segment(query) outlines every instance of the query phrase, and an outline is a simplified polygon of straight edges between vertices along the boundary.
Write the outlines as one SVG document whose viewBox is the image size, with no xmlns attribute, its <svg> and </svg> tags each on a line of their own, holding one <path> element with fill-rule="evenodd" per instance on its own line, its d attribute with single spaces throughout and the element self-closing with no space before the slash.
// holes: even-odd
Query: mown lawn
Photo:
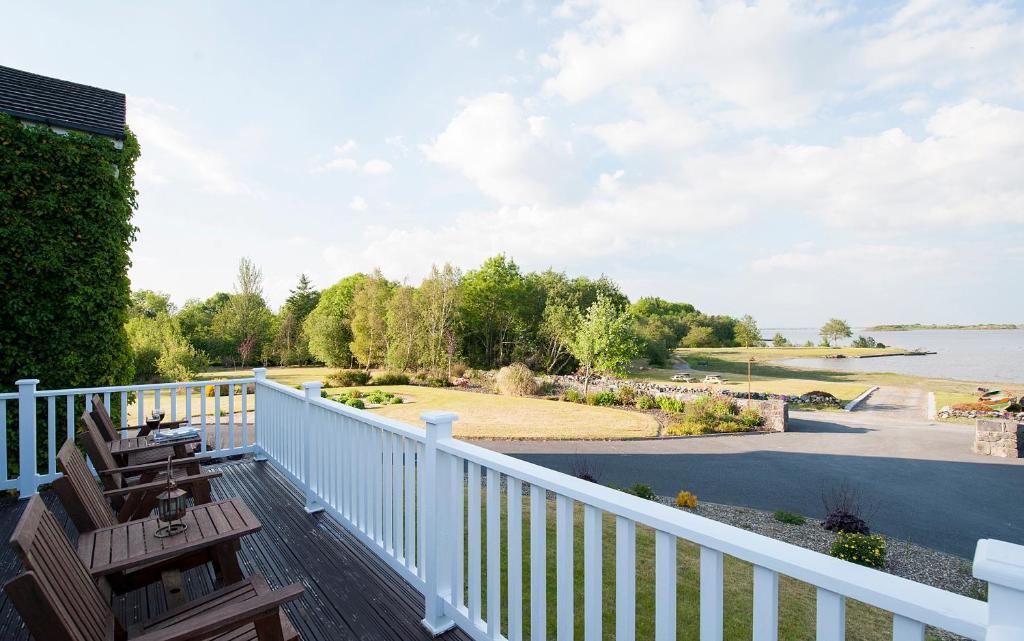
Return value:
<svg viewBox="0 0 1024 641">
<path fill-rule="evenodd" d="M 752 639 L 752 565 L 727 556 L 724 565 L 724 638 L 730 641 Z M 815 638 L 816 592 L 813 586 L 782 576 L 779 583 L 779 638 L 788 641 L 811 641 Z M 699 546 L 679 539 L 677 546 L 677 639 L 691 641 L 699 640 Z M 655 546 L 653 529 L 638 525 L 636 540 L 636 639 L 654 639 Z M 891 614 L 852 600 L 848 600 L 846 640 L 851 641 L 887 641 L 891 639 Z M 603 607 L 603 639 L 615 639 L 615 518 L 606 514 L 603 519 L 602 597 Z M 557 616 L 556 573 L 556 512 L 553 500 L 549 501 L 547 513 L 547 564 L 546 592 L 548 638 L 555 638 Z M 574 610 L 575 638 L 583 639 L 583 507 L 577 503 L 574 514 Z M 524 638 L 529 638 L 530 614 L 530 590 L 529 497 L 523 496 L 523 600 Z M 501 515 L 502 631 L 507 632 L 507 529 L 506 498 L 503 493 Z M 483 597 L 482 617 L 486 618 L 486 507 L 482 505 L 481 582 Z M 468 603 L 468 577 L 465 597 Z"/>
<path fill-rule="evenodd" d="M 455 437 L 466 438 L 608 439 L 630 437 L 655 436 L 658 422 L 649 415 L 618 409 L 592 406 L 533 398 L 511 397 L 454 390 L 413 386 L 359 387 L 363 393 L 378 389 L 402 396 L 407 402 L 400 405 L 390 405 L 370 410 L 378 414 L 421 426 L 420 415 L 428 411 L 452 411 L 460 416 L 454 426 Z M 340 393 L 344 388 L 330 388 L 328 394 Z"/>
</svg>

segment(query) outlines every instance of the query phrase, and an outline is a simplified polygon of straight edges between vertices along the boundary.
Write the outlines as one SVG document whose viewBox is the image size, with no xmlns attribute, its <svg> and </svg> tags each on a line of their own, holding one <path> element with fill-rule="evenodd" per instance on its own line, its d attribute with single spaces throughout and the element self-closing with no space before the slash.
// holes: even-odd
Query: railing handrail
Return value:
<svg viewBox="0 0 1024 641">
<path fill-rule="evenodd" d="M 680 538 L 902 616 L 969 637 L 984 638 L 988 607 L 984 602 L 870 568 L 847 562 L 830 556 L 654 502 L 455 439 L 438 440 L 438 450 L 464 459 L 514 478 Z"/>
<path fill-rule="evenodd" d="M 37 398 L 72 395 L 142 391 L 177 389 L 185 387 L 192 387 L 254 383 L 257 380 L 253 377 L 246 378 L 201 380 L 161 383 L 134 384 L 115 386 L 94 387 L 59 389 L 36 390 L 35 394 Z M 17 398 L 17 392 L 12 395 L 0 395 L 0 399 L 7 397 L 12 398 Z"/>
</svg>

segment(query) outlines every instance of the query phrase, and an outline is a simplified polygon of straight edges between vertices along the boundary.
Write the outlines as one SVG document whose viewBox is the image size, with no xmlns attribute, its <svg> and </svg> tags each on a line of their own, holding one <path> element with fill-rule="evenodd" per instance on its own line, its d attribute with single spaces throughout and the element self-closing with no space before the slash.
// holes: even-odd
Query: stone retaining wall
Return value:
<svg viewBox="0 0 1024 641">
<path fill-rule="evenodd" d="M 621 385 L 628 385 L 634 388 L 638 394 L 649 394 L 654 397 L 667 396 L 687 402 L 709 394 L 703 390 L 683 389 L 679 387 L 655 382 L 637 381 L 608 378 L 592 378 L 589 387 L 590 392 L 610 391 L 615 392 Z M 749 402 L 753 408 L 758 410 L 766 422 L 758 431 L 786 432 L 788 422 L 788 403 L 779 399 L 753 399 Z M 572 376 L 554 376 L 545 379 L 564 389 L 574 389 L 582 393 L 584 386 L 582 377 Z M 731 398 L 741 409 L 746 407 L 747 398 Z"/>
<path fill-rule="evenodd" d="M 976 423 L 976 436 L 974 446 L 974 451 L 979 454 L 1009 458 L 1024 458 L 1024 424 L 1008 419 L 978 419 Z"/>
</svg>

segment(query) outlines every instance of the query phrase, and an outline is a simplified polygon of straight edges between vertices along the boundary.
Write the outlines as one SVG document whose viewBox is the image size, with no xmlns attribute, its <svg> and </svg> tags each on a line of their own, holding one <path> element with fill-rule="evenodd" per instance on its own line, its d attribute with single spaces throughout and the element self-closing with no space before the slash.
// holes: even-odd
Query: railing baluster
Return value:
<svg viewBox="0 0 1024 641">
<path fill-rule="evenodd" d="M 195 388 L 192 386 L 184 386 L 185 396 L 185 419 L 187 424 L 191 424 L 192 410 L 192 399 Z"/>
<path fill-rule="evenodd" d="M 753 566 L 753 641 L 777 641 L 778 635 L 778 574 L 772 570 L 759 566 Z"/>
<path fill-rule="evenodd" d="M 92 395 L 88 393 L 84 394 L 85 400 L 85 407 L 86 411 L 90 412 L 93 410 L 92 401 Z M 156 406 L 159 407 L 159 404 Z"/>
<path fill-rule="evenodd" d="M 250 446 L 253 443 L 249 436 L 248 408 L 247 395 L 248 383 L 240 384 L 241 390 L 241 415 L 242 419 L 241 423 L 242 431 L 242 445 L 246 447 Z"/>
<path fill-rule="evenodd" d="M 180 389 L 176 386 L 169 389 L 169 403 L 170 407 L 171 421 L 177 421 L 177 397 Z"/>
<path fill-rule="evenodd" d="M 676 601 L 677 581 L 676 538 L 667 532 L 656 531 L 655 547 L 655 641 L 676 641 Z"/>
<path fill-rule="evenodd" d="M 137 395 L 137 409 L 136 426 L 140 428 L 143 427 L 145 415 L 145 390 L 138 390 Z"/>
<path fill-rule="evenodd" d="M 470 621 L 475 625 L 481 620 L 481 492 L 480 467 L 478 464 L 469 462 L 468 487 L 468 578 L 469 590 L 468 609 Z"/>
<path fill-rule="evenodd" d="M 845 641 L 845 600 L 843 596 L 819 587 L 817 593 L 816 637 L 816 641 Z"/>
<path fill-rule="evenodd" d="M 52 475 L 56 474 L 56 453 L 57 449 L 56 422 L 56 398 L 50 395 L 47 399 L 47 422 L 48 444 L 48 474 Z"/>
<path fill-rule="evenodd" d="M 234 408 L 235 387 L 233 384 L 229 384 L 228 389 L 228 404 L 229 424 L 228 429 L 229 437 L 229 450 L 237 447 L 235 435 L 236 418 Z"/>
<path fill-rule="evenodd" d="M 393 495 L 394 553 L 397 559 L 404 564 L 405 562 L 403 509 L 404 505 L 403 500 L 404 490 L 403 486 L 404 456 L 403 452 L 404 444 L 404 438 L 398 435 L 394 435 L 394 455 L 395 459 L 392 470 L 393 480 Z"/>
<path fill-rule="evenodd" d="M 123 390 L 120 394 L 120 417 L 119 422 L 121 431 L 125 430 L 128 426 L 127 410 L 128 406 L 128 392 Z M 123 437 L 123 434 L 119 435 Z"/>
<path fill-rule="evenodd" d="M 417 565 L 418 575 L 420 579 L 424 579 L 425 575 L 425 565 L 424 561 L 425 551 L 425 517 L 424 513 L 425 507 L 423 494 L 425 486 L 424 483 L 424 471 L 423 467 L 424 457 L 424 447 L 422 443 L 416 441 L 415 446 L 417 467 L 416 482 L 417 508 Z"/>
<path fill-rule="evenodd" d="M 394 555 L 393 507 L 393 491 L 392 484 L 394 464 L 393 457 L 392 435 L 386 431 L 383 435 L 383 494 L 384 504 L 383 508 L 384 526 L 383 545 L 388 554 Z"/>
<path fill-rule="evenodd" d="M 536 485 L 530 485 L 530 574 L 531 588 L 530 601 L 531 641 L 544 641 L 546 637 L 547 620 L 546 613 L 546 595 L 547 591 L 546 570 L 547 549 L 546 542 L 547 533 L 546 522 L 546 490 Z"/>
<path fill-rule="evenodd" d="M 207 451 L 207 443 L 208 439 L 207 426 L 208 422 L 207 417 L 206 398 L 207 400 L 206 385 L 200 388 L 200 408 L 201 420 L 200 418 L 202 436 L 200 444 L 200 450 L 203 454 Z M 275 447 L 271 446 L 271 450 L 276 454 L 279 454 Z M 278 422 L 275 419 L 274 424 Z M 274 441 L 271 437 L 270 441 Z"/>
<path fill-rule="evenodd" d="M 371 495 L 373 503 L 373 511 L 375 538 L 377 544 L 383 546 L 384 536 L 383 529 L 384 525 L 383 516 L 383 461 L 382 438 L 381 430 L 372 429 L 371 453 L 373 489 Z"/>
<path fill-rule="evenodd" d="M 487 468 L 487 497 L 486 506 L 487 528 L 487 629 L 492 639 L 498 639 L 501 635 L 501 573 L 500 569 L 501 553 L 500 547 L 501 537 L 500 517 L 501 513 L 500 484 L 500 474 L 493 469 Z"/>
<path fill-rule="evenodd" d="M 925 627 L 923 623 L 897 615 L 893 615 L 893 641 L 924 641 L 925 637 Z"/>
<path fill-rule="evenodd" d="M 108 391 L 103 393 L 103 399 L 104 407 L 109 415 L 111 408 L 111 393 Z"/>
<path fill-rule="evenodd" d="M 66 411 L 67 433 L 67 439 L 74 441 L 75 434 L 74 397 L 73 393 L 65 396 L 66 402 Z"/>
<path fill-rule="evenodd" d="M 723 637 L 723 584 L 724 580 L 723 555 L 720 551 L 705 547 L 701 547 L 700 552 L 700 641 L 721 641 Z"/>
<path fill-rule="evenodd" d="M 602 616 L 603 612 L 602 593 L 603 536 L 602 519 L 602 511 L 590 505 L 584 505 L 584 641 L 600 641 L 602 637 Z"/>
<path fill-rule="evenodd" d="M 404 445 L 404 462 L 405 482 L 404 495 L 405 555 L 406 567 L 413 571 L 416 566 L 415 549 L 415 472 L 414 449 L 412 440 L 406 437 Z"/>
<path fill-rule="evenodd" d="M 452 566 L 453 575 L 451 583 L 453 592 L 452 597 L 452 603 L 456 608 L 464 609 L 466 605 L 465 596 L 465 534 L 466 530 L 465 521 L 465 461 L 454 456 L 450 471 L 451 475 L 451 489 L 450 494 L 453 504 L 454 527 L 452 534 L 454 541 L 454 562 Z"/>
<path fill-rule="evenodd" d="M 222 449 L 221 434 L 221 423 L 220 419 L 221 407 L 221 385 L 214 385 L 214 431 L 215 435 L 214 440 L 214 451 L 218 451 Z M 294 474 L 298 468 L 293 460 L 291 468 Z"/>
<path fill-rule="evenodd" d="M 635 638 L 636 594 L 635 574 L 636 570 L 635 549 L 635 522 L 625 517 L 616 516 L 616 630 L 615 637 L 616 641 L 631 641 Z"/>
<path fill-rule="evenodd" d="M 507 624 L 506 635 L 509 641 L 522 641 L 523 636 L 522 589 L 522 482 L 518 479 L 506 476 L 507 484 L 507 547 L 508 551 L 507 562 L 507 583 L 508 587 Z"/>
<path fill-rule="evenodd" d="M 0 445 L 0 480 L 9 481 L 8 471 L 7 448 L 8 450 L 7 435 L 7 399 L 0 399 L 0 423 L 3 427 L 4 433 L 3 441 Z"/>
<path fill-rule="evenodd" d="M 574 633 L 574 597 L 573 582 L 574 578 L 573 537 L 573 518 L 574 500 L 559 493 L 556 497 L 556 559 L 557 641 L 572 641 Z"/>
</svg>

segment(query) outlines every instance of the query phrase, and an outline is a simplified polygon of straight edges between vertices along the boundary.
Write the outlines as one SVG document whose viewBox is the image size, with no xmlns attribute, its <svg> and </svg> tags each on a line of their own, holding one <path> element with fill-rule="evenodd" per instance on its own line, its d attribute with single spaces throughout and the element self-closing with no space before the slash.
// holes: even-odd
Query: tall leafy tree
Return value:
<svg viewBox="0 0 1024 641">
<path fill-rule="evenodd" d="M 820 335 L 827 346 L 831 346 L 839 340 L 843 338 L 848 338 L 852 336 L 852 330 L 847 322 L 840 319 L 832 318 L 823 325 L 819 331 Z"/>
<path fill-rule="evenodd" d="M 212 326 L 214 331 L 222 335 L 238 354 L 243 367 L 252 356 L 259 356 L 262 352 L 263 343 L 272 338 L 272 315 L 263 298 L 262 281 L 262 272 L 249 258 L 243 257 L 240 261 L 237 276 L 235 293 L 231 295 L 226 305 L 214 318 Z"/>
<path fill-rule="evenodd" d="M 468 272 L 463 281 L 463 296 L 462 313 L 464 318 L 465 336 L 471 359 L 478 365 L 486 367 L 496 367 L 508 364 L 527 324 L 528 316 L 525 312 L 529 302 L 530 287 L 515 262 L 503 255 L 499 255 L 486 260 L 479 269 Z"/>
<path fill-rule="evenodd" d="M 760 331 L 754 318 L 748 314 L 739 319 L 735 323 L 734 330 L 735 340 L 742 346 L 748 348 L 755 346 L 763 346 L 764 342 Z"/>
<path fill-rule="evenodd" d="M 151 290 L 136 290 L 131 293 L 130 300 L 130 305 L 128 311 L 129 318 L 141 317 L 154 318 L 161 313 L 169 315 L 174 315 L 177 311 L 168 294 Z"/>
<path fill-rule="evenodd" d="M 291 290 L 277 318 L 273 352 L 281 364 L 305 363 L 310 357 L 307 335 L 302 324 L 319 302 L 320 292 L 313 288 L 310 280 L 305 274 L 301 274 L 296 288 Z"/>
<path fill-rule="evenodd" d="M 459 341 L 458 323 L 459 310 L 462 298 L 462 274 L 460 270 L 446 262 L 442 268 L 432 265 L 430 275 L 421 282 L 418 292 L 422 328 L 421 333 L 423 344 L 419 363 L 436 375 L 441 373 L 442 364 L 446 364 L 449 377 L 451 373 L 451 362 L 455 352 L 449 347 Z"/>
<path fill-rule="evenodd" d="M 630 320 L 627 313 L 620 311 L 608 297 L 600 296 L 588 309 L 586 315 L 581 319 L 575 336 L 570 346 L 571 351 L 580 363 L 584 377 L 584 394 L 588 393 L 590 380 L 594 371 L 613 374 L 622 373 L 639 352 L 637 342 L 630 329 Z"/>
<path fill-rule="evenodd" d="M 308 337 L 310 353 L 313 357 L 331 367 L 342 367 L 350 364 L 352 356 L 349 346 L 352 341 L 351 323 L 352 319 L 351 308 L 356 289 L 367 277 L 364 273 L 357 273 L 344 278 L 322 292 L 317 304 L 304 321 L 303 327 Z"/>
<path fill-rule="evenodd" d="M 417 290 L 412 287 L 402 286 L 395 289 L 386 305 L 387 363 L 390 368 L 402 371 L 415 367 L 420 358 L 420 352 L 424 343 L 422 331 L 421 308 Z"/>
<path fill-rule="evenodd" d="M 367 369 L 383 361 L 388 352 L 387 313 L 388 305 L 394 285 L 383 276 L 378 268 L 357 286 L 352 300 L 352 319 L 351 323 L 352 339 L 350 350 L 357 360 Z"/>
</svg>

